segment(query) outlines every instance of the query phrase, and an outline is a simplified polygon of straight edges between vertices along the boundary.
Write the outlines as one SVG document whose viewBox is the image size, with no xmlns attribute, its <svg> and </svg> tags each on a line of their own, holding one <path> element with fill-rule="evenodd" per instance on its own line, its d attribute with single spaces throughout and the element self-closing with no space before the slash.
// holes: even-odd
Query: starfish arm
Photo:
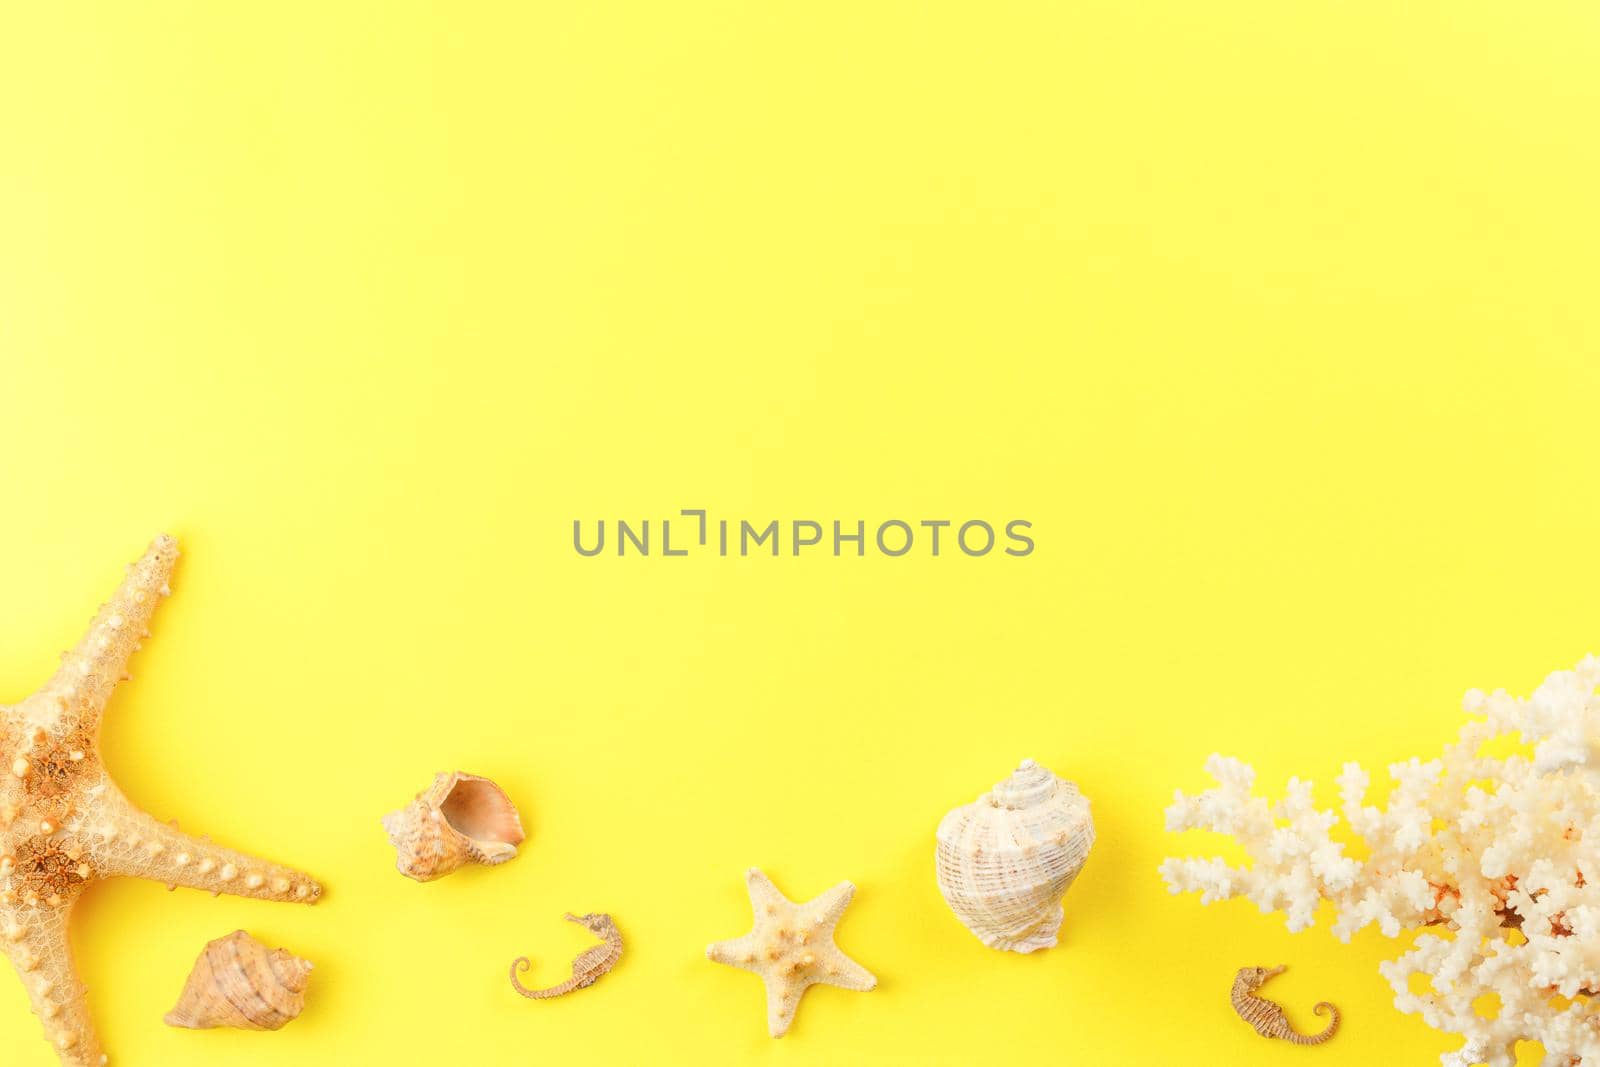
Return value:
<svg viewBox="0 0 1600 1067">
<path fill-rule="evenodd" d="M 775 1038 L 781 1038 L 787 1033 L 794 1020 L 800 1000 L 811 983 L 805 980 L 768 976 L 765 981 L 767 999 L 769 1034 Z"/>
<path fill-rule="evenodd" d="M 758 957 L 759 944 L 756 933 L 739 938 L 722 941 L 709 945 L 706 951 L 707 958 L 715 962 L 759 973 L 760 968 L 755 965 Z"/>
<path fill-rule="evenodd" d="M 258 899 L 288 902 L 316 903 L 323 888 L 307 874 L 186 834 L 171 824 L 161 822 L 137 808 L 108 781 L 94 809 L 81 824 L 89 865 L 101 876 L 135 877 L 172 886 L 179 886 Z"/>
<path fill-rule="evenodd" d="M 825 964 L 818 976 L 818 980 L 826 984 L 854 991 L 868 991 L 874 989 L 877 983 L 874 975 L 835 947 L 825 958 Z"/>
<path fill-rule="evenodd" d="M 840 921 L 855 892 L 855 886 L 850 881 L 844 881 L 826 891 L 806 904 L 805 909 L 817 923 L 831 926 Z"/>
<path fill-rule="evenodd" d="M 169 593 L 168 582 L 178 555 L 176 539 L 164 534 L 153 541 L 142 558 L 133 564 L 113 597 L 99 609 L 82 641 L 70 652 L 65 654 L 61 666 L 25 709 L 39 724 L 50 728 L 62 722 L 93 732 L 116 684 L 125 676 L 127 664 L 146 636 L 148 623 L 158 602 Z"/>
<path fill-rule="evenodd" d="M 71 956 L 67 928 L 70 904 L 52 908 L 0 906 L 0 944 L 26 988 L 33 1012 L 41 1019 L 46 1035 L 66 1067 L 96 1067 L 105 1060 L 90 1020 L 85 989 L 76 972 Z"/>
<path fill-rule="evenodd" d="M 747 887 L 752 906 L 759 920 L 760 916 L 775 914 L 778 910 L 793 907 L 793 903 L 780 892 L 769 878 L 760 869 L 752 867 L 747 872 Z"/>
</svg>

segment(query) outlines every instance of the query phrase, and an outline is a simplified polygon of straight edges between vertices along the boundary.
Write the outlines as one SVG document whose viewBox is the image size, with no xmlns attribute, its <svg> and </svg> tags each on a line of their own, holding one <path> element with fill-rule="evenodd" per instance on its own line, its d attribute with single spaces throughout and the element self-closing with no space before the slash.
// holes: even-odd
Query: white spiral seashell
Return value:
<svg viewBox="0 0 1600 1067">
<path fill-rule="evenodd" d="M 1083 867 L 1095 839 L 1089 801 L 1076 786 L 1028 759 L 1008 778 L 971 803 L 948 812 L 937 829 L 936 872 L 941 894 L 962 923 L 991 948 L 1026 953 L 1055 946 L 1063 916 L 1062 898 Z"/>
</svg>

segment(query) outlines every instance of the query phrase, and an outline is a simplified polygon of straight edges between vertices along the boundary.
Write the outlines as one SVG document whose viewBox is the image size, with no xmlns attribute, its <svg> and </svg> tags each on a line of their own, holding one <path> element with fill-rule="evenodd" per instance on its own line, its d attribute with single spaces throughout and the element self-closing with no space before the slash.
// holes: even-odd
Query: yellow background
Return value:
<svg viewBox="0 0 1600 1067">
<path fill-rule="evenodd" d="M 1252 759 L 1274 791 L 1294 772 L 1329 783 L 1342 761 L 1430 755 L 1454 734 L 1463 689 L 1530 686 L 1600 645 L 1595 623 L 1596 281 L 1600 19 L 1591 3 L 1170 2 L 1143 4 L 9 5 L 0 47 L 0 695 L 30 692 L 154 532 L 170 528 L 186 549 L 177 580 L 106 726 L 112 770 L 152 812 L 315 871 L 330 893 L 315 910 L 225 899 L 126 881 L 96 887 L 76 915 L 75 936 L 104 1042 L 123 1064 L 956 1063 L 1011 1056 L 1066 1063 L 1280 1064 L 1296 1053 L 1251 1035 L 1225 1004 L 1236 966 L 1289 962 L 1272 991 L 1303 1027 L 1321 997 L 1345 1007 L 1346 1031 L 1308 1062 L 1425 1064 L 1455 1043 L 1394 1012 L 1375 966 L 1399 945 L 1286 933 L 1279 918 L 1167 896 L 1155 872 L 1162 855 L 1211 847 L 1164 833 L 1162 807 L 1216 749 Z M 1092 797 L 1101 840 L 1069 902 L 1064 947 L 1026 958 L 984 950 L 943 908 L 931 871 L 933 826 L 1029 755 L 1079 781 Z M 572 519 L 654 519 L 697 505 L 729 518 L 1030 518 L 1039 544 L 1032 558 L 579 559 L 570 546 Z M 759 981 L 702 959 L 704 944 L 749 928 L 741 872 L 753 864 L 799 899 L 856 880 L 840 944 L 881 978 L 875 993 L 813 990 L 784 1042 L 766 1037 Z M 512 865 L 420 886 L 398 877 L 377 818 L 456 766 L 497 777 L 523 806 L 532 838 Z M 240 926 L 317 961 L 310 1009 L 281 1035 L 175 1032 L 160 1023 L 202 943 Z M 523 952 L 553 981 L 588 937 L 559 919 L 565 909 L 612 911 L 629 940 L 621 968 L 581 996 L 537 1005 L 511 995 L 504 971 Z M 0 980 L 0 1044 L 6 1064 L 53 1065 L 17 983 Z"/>
</svg>

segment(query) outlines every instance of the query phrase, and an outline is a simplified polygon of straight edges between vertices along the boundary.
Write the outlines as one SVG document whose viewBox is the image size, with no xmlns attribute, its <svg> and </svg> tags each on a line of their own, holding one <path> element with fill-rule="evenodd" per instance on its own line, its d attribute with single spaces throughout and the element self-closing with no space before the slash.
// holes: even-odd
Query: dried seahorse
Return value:
<svg viewBox="0 0 1600 1067">
<path fill-rule="evenodd" d="M 572 962 L 572 978 L 546 989 L 529 990 L 520 983 L 517 976 L 519 971 L 526 972 L 532 967 L 527 957 L 518 958 L 512 965 L 510 972 L 511 983 L 519 994 L 530 999 L 547 999 L 556 997 L 591 985 L 615 966 L 622 956 L 623 944 L 620 933 L 609 914 L 591 913 L 580 916 L 568 913 L 564 917 L 569 921 L 579 923 L 602 939 L 602 943 L 581 952 Z"/>
<path fill-rule="evenodd" d="M 1338 1008 L 1329 1002 L 1320 1002 L 1314 1007 L 1315 1014 L 1331 1013 L 1331 1019 L 1326 1028 L 1318 1034 L 1308 1035 L 1301 1034 L 1292 1029 L 1282 1008 L 1277 1004 L 1258 996 L 1257 992 L 1265 982 L 1284 971 L 1285 965 L 1273 968 L 1247 967 L 1239 970 L 1232 986 L 1231 1001 L 1234 1010 L 1263 1037 L 1285 1040 L 1298 1045 L 1318 1045 L 1330 1039 L 1339 1027 L 1341 1017 Z"/>
</svg>

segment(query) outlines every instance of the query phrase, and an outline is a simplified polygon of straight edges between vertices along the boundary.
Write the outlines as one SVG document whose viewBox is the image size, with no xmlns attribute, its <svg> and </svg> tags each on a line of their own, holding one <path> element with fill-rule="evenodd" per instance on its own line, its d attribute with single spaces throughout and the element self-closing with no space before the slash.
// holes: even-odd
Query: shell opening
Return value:
<svg viewBox="0 0 1600 1067">
<path fill-rule="evenodd" d="M 488 779 L 460 776 L 438 807 L 441 815 L 455 831 L 475 841 L 518 845 L 525 837 L 517 811 L 503 791 Z"/>
</svg>

